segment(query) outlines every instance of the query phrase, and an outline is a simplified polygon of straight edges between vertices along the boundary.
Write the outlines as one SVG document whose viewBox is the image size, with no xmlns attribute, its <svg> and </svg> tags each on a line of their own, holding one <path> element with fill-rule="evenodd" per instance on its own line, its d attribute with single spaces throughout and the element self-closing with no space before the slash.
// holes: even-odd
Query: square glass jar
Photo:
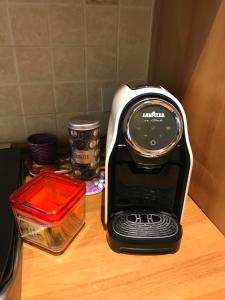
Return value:
<svg viewBox="0 0 225 300">
<path fill-rule="evenodd" d="M 10 202 L 17 220 L 18 227 L 22 238 L 28 242 L 44 249 L 54 254 L 61 254 L 80 230 L 84 224 L 85 220 L 85 183 L 77 179 L 73 179 L 63 175 L 54 174 L 54 172 L 44 171 L 14 192 L 10 197 Z"/>
</svg>

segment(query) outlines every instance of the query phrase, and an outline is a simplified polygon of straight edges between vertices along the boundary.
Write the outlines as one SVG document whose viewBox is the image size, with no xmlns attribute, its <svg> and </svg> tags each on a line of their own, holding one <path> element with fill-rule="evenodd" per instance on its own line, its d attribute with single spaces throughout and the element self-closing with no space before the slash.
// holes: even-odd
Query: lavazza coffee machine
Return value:
<svg viewBox="0 0 225 300">
<path fill-rule="evenodd" d="M 179 248 L 182 232 L 181 221 L 192 168 L 192 153 L 189 141 L 186 117 L 181 104 L 175 97 L 162 87 L 154 87 L 144 82 L 130 82 L 119 89 L 114 97 L 108 129 L 105 166 L 106 174 L 105 201 L 105 220 L 107 231 L 107 239 L 110 246 L 115 252 L 146 253 L 175 253 Z"/>
</svg>

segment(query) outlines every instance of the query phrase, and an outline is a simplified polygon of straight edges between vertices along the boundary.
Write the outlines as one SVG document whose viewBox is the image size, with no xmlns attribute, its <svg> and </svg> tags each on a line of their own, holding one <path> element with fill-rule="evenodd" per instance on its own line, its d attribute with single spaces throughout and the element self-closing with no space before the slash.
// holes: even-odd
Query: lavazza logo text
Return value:
<svg viewBox="0 0 225 300">
<path fill-rule="evenodd" d="M 165 116 L 165 114 L 163 113 L 157 113 L 154 111 L 150 113 L 143 113 L 142 116 L 144 118 L 154 118 L 152 117 L 160 118 L 164 118 Z"/>
</svg>

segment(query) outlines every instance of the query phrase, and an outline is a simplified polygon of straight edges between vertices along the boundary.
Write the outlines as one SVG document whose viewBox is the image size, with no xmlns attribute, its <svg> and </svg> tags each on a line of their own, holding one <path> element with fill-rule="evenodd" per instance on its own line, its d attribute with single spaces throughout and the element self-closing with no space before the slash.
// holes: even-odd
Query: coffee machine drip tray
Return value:
<svg viewBox="0 0 225 300">
<path fill-rule="evenodd" d="M 182 233 L 181 225 L 173 215 L 166 212 L 151 212 L 147 211 L 137 212 L 125 212 L 121 211 L 113 215 L 108 225 L 109 230 L 108 241 L 113 249 L 117 252 L 154 253 L 162 253 L 175 252 L 178 250 Z"/>
</svg>

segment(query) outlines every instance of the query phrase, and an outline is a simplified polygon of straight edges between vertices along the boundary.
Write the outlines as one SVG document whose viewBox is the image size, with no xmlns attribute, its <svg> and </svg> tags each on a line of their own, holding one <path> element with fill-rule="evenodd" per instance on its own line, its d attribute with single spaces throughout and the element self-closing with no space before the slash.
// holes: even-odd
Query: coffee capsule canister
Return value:
<svg viewBox="0 0 225 300">
<path fill-rule="evenodd" d="M 89 180 L 95 177 L 99 174 L 100 152 L 100 121 L 80 120 L 71 120 L 68 125 L 69 133 L 69 140 L 71 147 L 71 163 L 74 177 L 85 180 Z"/>
</svg>

